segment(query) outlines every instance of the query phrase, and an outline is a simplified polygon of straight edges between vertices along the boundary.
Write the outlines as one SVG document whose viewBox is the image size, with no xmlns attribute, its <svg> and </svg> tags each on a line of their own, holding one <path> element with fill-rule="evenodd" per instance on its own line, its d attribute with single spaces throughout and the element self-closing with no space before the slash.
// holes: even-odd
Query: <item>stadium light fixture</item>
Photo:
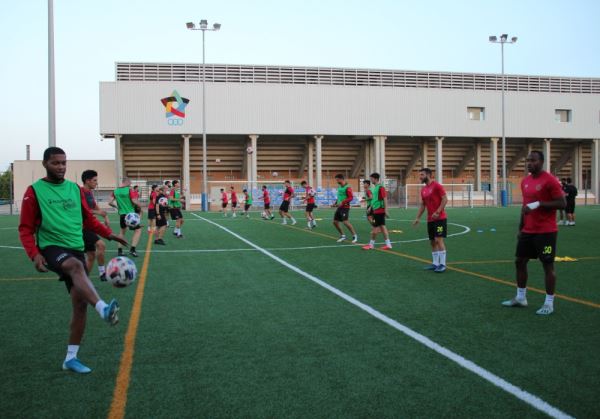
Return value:
<svg viewBox="0 0 600 419">
<path fill-rule="evenodd" d="M 508 41 L 508 34 L 502 34 L 499 39 L 495 36 L 489 36 L 489 41 L 492 43 L 499 43 L 501 46 L 501 56 L 502 92 L 502 106 L 501 110 L 502 130 L 502 197 L 501 201 L 503 206 L 506 206 L 508 201 L 507 188 L 506 158 L 506 149 L 505 126 L 505 85 L 504 62 L 504 44 L 512 44 L 517 42 L 518 37 L 512 37 L 510 41 Z"/>
<path fill-rule="evenodd" d="M 204 19 L 200 21 L 198 29 L 195 27 L 194 23 L 190 22 L 186 23 L 187 30 L 198 30 L 202 31 L 202 132 L 202 140 L 203 160 L 202 165 L 203 169 L 203 181 L 202 204 L 202 211 L 208 211 L 208 192 L 207 169 L 207 150 L 206 127 L 206 89 L 205 66 L 205 31 L 218 31 L 221 27 L 221 23 L 214 23 L 212 28 L 208 28 L 208 21 Z"/>
</svg>

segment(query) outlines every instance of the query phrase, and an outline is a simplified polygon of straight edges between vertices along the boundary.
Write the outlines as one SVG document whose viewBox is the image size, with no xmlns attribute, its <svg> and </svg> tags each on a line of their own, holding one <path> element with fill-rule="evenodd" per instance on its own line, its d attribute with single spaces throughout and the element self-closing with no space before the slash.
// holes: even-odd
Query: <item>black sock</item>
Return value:
<svg viewBox="0 0 600 419">
<path fill-rule="evenodd" d="M 131 252 L 135 252 L 136 248 L 135 246 L 131 246 L 130 249 Z"/>
</svg>

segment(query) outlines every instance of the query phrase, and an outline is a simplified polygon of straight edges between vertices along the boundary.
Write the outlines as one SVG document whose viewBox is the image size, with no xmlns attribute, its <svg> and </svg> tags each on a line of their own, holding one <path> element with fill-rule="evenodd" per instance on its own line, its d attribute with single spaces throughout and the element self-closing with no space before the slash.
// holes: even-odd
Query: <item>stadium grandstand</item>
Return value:
<svg viewBox="0 0 600 419">
<path fill-rule="evenodd" d="M 418 168 L 431 167 L 440 183 L 455 185 L 472 185 L 473 192 L 489 191 L 489 205 L 499 204 L 499 191 L 502 187 L 501 91 L 502 76 L 490 74 L 303 67 L 207 64 L 205 68 L 206 94 L 207 172 L 210 188 L 218 191 L 219 182 L 241 181 L 256 186 L 263 182 L 306 179 L 321 191 L 333 185 L 335 173 L 343 173 L 357 189 L 361 178 L 373 171 L 382 172 L 398 206 L 409 200 L 406 185 L 418 183 Z M 141 183 L 179 177 L 192 197 L 192 205 L 199 206 L 201 193 L 208 192 L 212 198 L 215 191 L 202 191 L 202 66 L 196 64 L 138 63 L 117 62 L 115 81 L 100 82 L 100 133 L 105 138 L 113 138 L 115 142 L 116 178 L 129 177 Z M 600 78 L 583 78 L 507 75 L 505 79 L 506 105 L 506 165 L 509 203 L 520 202 L 519 182 L 525 172 L 525 158 L 529 150 L 537 149 L 545 152 L 547 169 L 559 177 L 571 177 L 585 202 L 598 203 L 600 142 Z"/>
</svg>

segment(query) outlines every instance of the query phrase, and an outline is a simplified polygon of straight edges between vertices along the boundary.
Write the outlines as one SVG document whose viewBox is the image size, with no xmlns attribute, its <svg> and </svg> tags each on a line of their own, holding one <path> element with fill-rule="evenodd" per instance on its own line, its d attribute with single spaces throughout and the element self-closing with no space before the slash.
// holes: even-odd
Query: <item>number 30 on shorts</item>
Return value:
<svg viewBox="0 0 600 419">
<path fill-rule="evenodd" d="M 437 233 L 439 234 L 444 232 L 444 227 L 442 226 L 437 226 Z"/>
<path fill-rule="evenodd" d="M 553 254 L 552 253 L 552 246 L 544 246 L 544 248 L 542 254 L 547 255 Z"/>
</svg>

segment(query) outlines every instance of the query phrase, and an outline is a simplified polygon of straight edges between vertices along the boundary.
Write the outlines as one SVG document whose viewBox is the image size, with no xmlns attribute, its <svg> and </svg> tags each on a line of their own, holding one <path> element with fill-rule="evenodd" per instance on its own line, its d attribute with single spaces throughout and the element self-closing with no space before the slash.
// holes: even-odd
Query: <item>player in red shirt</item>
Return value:
<svg viewBox="0 0 600 419">
<path fill-rule="evenodd" d="M 106 245 L 95 232 L 85 229 L 83 231 L 84 245 L 86 256 L 86 267 L 89 275 L 93 267 L 94 263 L 97 257 L 99 276 L 101 281 L 106 281 L 105 268 L 105 255 Z M 83 184 L 82 189 L 89 209 L 94 215 L 103 217 L 105 226 L 109 227 L 109 221 L 107 212 L 101 209 L 98 205 L 94 197 L 93 192 L 97 187 L 98 183 L 98 173 L 93 170 L 85 170 L 82 174 L 82 180 Z"/>
<path fill-rule="evenodd" d="M 307 221 L 307 225 L 310 230 L 317 226 L 313 213 L 313 211 L 316 207 L 315 199 L 316 193 L 312 187 L 305 181 L 301 181 L 301 185 L 305 190 L 305 195 L 303 201 L 306 203 L 305 214 Z"/>
<path fill-rule="evenodd" d="M 364 196 L 362 197 L 366 204 L 366 218 L 370 225 L 374 224 L 373 223 L 373 215 L 371 205 L 373 194 L 371 188 L 371 182 L 368 178 L 363 181 Z"/>
<path fill-rule="evenodd" d="M 225 217 L 227 216 L 227 212 L 228 198 L 227 194 L 224 189 L 220 189 L 221 194 L 222 208 L 223 216 Z"/>
<path fill-rule="evenodd" d="M 127 245 L 125 240 L 114 235 L 110 228 L 100 223 L 89 209 L 83 191 L 75 184 L 65 179 L 67 164 L 65 152 L 58 147 L 50 147 L 44 151 L 42 163 L 47 173 L 46 177 L 27 187 L 22 203 L 19 227 L 19 238 L 28 256 L 32 261 L 36 270 L 40 272 L 51 270 L 60 275 L 60 280 L 65 282 L 72 304 L 72 315 L 70 325 L 70 333 L 66 357 L 62 366 L 64 370 L 69 370 L 83 374 L 92 371 L 78 360 L 77 355 L 85 330 L 88 305 L 93 305 L 101 318 L 111 325 L 117 324 L 119 305 L 114 299 L 108 304 L 101 299 L 89 278 L 85 268 L 84 243 L 81 229 L 87 229 L 105 238 Z"/>
<path fill-rule="evenodd" d="M 352 234 L 352 243 L 354 244 L 358 242 L 358 237 L 354 228 L 349 221 L 349 214 L 351 203 L 353 200 L 353 193 L 349 183 L 345 179 L 344 174 L 337 174 L 334 178 L 338 185 L 337 194 L 337 198 L 332 207 L 338 207 L 334 215 L 334 219 L 333 223 L 340 236 L 337 241 L 339 243 L 345 241 L 346 237 L 342 229 L 339 224 L 341 221 Z"/>
<path fill-rule="evenodd" d="M 529 259 L 539 259 L 543 266 L 545 277 L 546 298 L 542 307 L 535 313 L 541 315 L 550 315 L 554 310 L 553 305 L 556 279 L 554 264 L 557 236 L 556 210 L 565 208 L 566 200 L 561 186 L 558 180 L 549 173 L 543 170 L 544 156 L 541 151 L 533 151 L 527 156 L 526 163 L 529 174 L 521 181 L 521 188 L 523 200 L 516 253 L 517 294 L 515 298 L 503 302 L 502 305 L 508 307 L 527 307 L 526 290 L 528 277 L 527 266 Z"/>
<path fill-rule="evenodd" d="M 274 216 L 271 212 L 270 199 L 270 195 L 268 189 L 266 185 L 262 185 L 262 194 L 263 192 L 262 200 L 264 203 L 264 207 L 263 218 L 273 220 Z M 260 197 L 259 200 L 261 200 Z"/>
<path fill-rule="evenodd" d="M 370 205 L 372 213 L 372 228 L 370 242 L 362 248 L 365 250 L 369 250 L 374 249 L 375 240 L 379 232 L 383 233 L 385 244 L 380 248 L 383 250 L 388 250 L 392 249 L 392 246 L 387 228 L 385 225 L 385 218 L 389 217 L 387 201 L 387 194 L 385 188 L 380 182 L 380 177 L 379 173 L 372 173 L 370 176 L 370 181 L 373 185 L 370 190 L 372 191 L 371 197 L 372 196 Z"/>
<path fill-rule="evenodd" d="M 282 224 L 285 225 L 287 224 L 288 217 L 291 221 L 291 225 L 295 225 L 297 222 L 292 215 L 288 212 L 291 201 L 294 196 L 294 190 L 291 186 L 291 182 L 287 179 L 285 182 L 285 188 L 283 194 L 283 199 L 279 209 L 279 213 L 282 218 Z"/>
<path fill-rule="evenodd" d="M 148 221 L 149 219 L 148 233 L 154 233 L 156 230 L 156 222 L 157 214 L 156 210 L 157 188 L 158 185 L 154 184 L 151 187 L 151 192 L 149 197 L 148 208 Z"/>
<path fill-rule="evenodd" d="M 236 218 L 236 210 L 238 202 L 237 194 L 235 191 L 234 186 L 230 186 L 231 203 L 232 217 Z"/>
<path fill-rule="evenodd" d="M 423 213 L 427 208 L 427 219 L 428 235 L 432 249 L 432 264 L 424 268 L 427 270 L 432 270 L 437 273 L 443 273 L 446 269 L 446 249 L 444 239 L 447 235 L 447 217 L 444 209 L 447 203 L 447 197 L 446 192 L 442 185 L 432 179 L 432 171 L 428 168 L 424 168 L 419 171 L 420 181 L 425 185 L 421 191 L 421 198 L 422 202 L 416 218 L 413 223 L 414 227 L 418 224 Z"/>
</svg>

